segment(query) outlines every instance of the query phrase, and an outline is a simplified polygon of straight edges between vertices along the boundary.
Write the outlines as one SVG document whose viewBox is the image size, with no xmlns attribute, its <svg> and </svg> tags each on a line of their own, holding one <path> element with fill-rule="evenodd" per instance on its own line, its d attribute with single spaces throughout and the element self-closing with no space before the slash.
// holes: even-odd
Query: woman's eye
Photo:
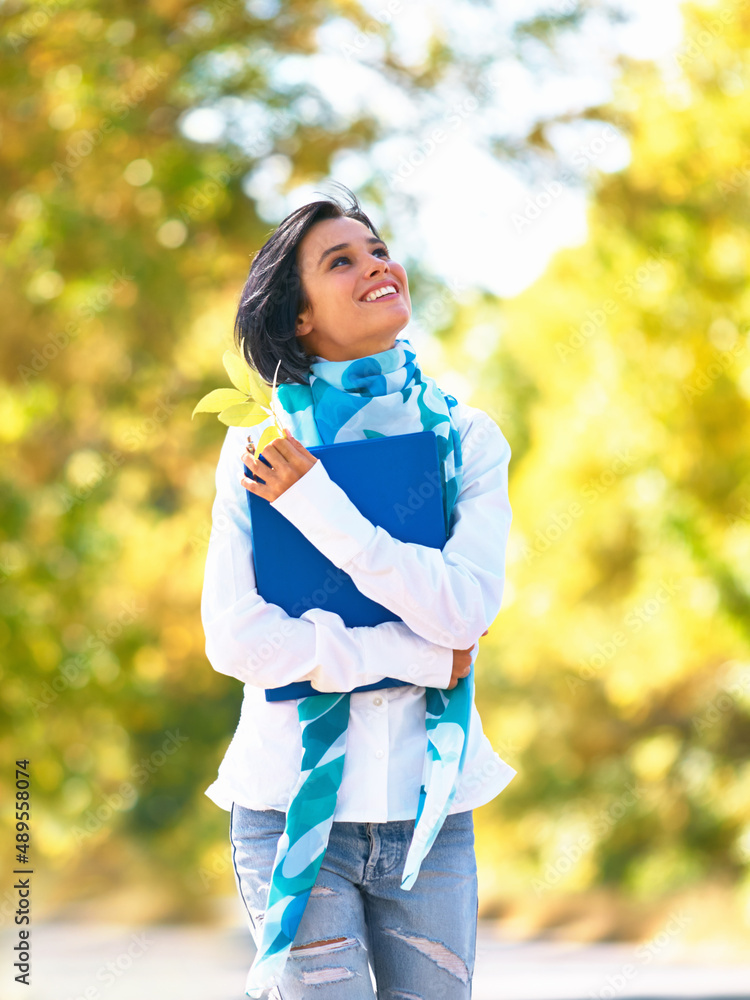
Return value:
<svg viewBox="0 0 750 1000">
<path fill-rule="evenodd" d="M 331 269 L 337 266 L 338 262 L 343 260 L 350 264 L 350 258 L 347 256 L 340 256 L 332 261 L 331 265 Z M 385 259 L 390 259 L 389 253 L 386 248 L 380 247 L 373 251 L 373 253 L 378 253 L 383 254 Z"/>
</svg>

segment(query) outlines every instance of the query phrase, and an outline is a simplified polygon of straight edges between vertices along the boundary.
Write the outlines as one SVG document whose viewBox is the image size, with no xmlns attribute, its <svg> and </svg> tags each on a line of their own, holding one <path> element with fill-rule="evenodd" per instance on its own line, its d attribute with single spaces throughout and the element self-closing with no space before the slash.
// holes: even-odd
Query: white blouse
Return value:
<svg viewBox="0 0 750 1000">
<path fill-rule="evenodd" d="M 509 445 L 498 425 L 486 412 L 460 402 L 454 409 L 462 441 L 463 483 L 454 508 L 451 534 L 443 550 L 400 541 L 366 519 L 318 461 L 273 503 L 336 567 L 345 571 L 363 594 L 397 614 L 402 621 L 347 628 L 338 614 L 316 607 L 295 618 L 257 594 L 246 491 L 239 480 L 243 472 L 242 454 L 249 432 L 256 444 L 271 418 L 251 428 L 228 427 L 218 463 L 212 528 L 206 562 L 201 609 L 208 658 L 214 669 L 245 682 L 239 724 L 207 795 L 226 811 L 234 802 L 250 808 L 286 810 L 300 771 L 302 752 L 296 700 L 266 702 L 264 689 L 304 680 L 321 692 L 345 691 L 389 677 L 409 681 L 411 685 L 351 694 L 344 770 L 334 815 L 335 821 L 382 822 L 416 818 L 426 746 L 425 687 L 445 688 L 451 678 L 453 649 L 469 649 L 494 620 L 502 605 L 506 546 L 512 515 L 508 497 Z M 503 790 L 517 772 L 496 754 L 484 732 L 474 703 L 462 776 L 449 813 L 470 810 L 488 802 Z M 474 683 L 482 684 L 482 659 L 477 652 Z"/>
</svg>

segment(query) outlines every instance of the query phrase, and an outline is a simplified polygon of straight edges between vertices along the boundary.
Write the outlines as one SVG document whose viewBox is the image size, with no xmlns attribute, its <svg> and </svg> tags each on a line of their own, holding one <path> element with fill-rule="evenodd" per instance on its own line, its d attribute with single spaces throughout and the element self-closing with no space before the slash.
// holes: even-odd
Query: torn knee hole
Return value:
<svg viewBox="0 0 750 1000">
<path fill-rule="evenodd" d="M 433 941 L 425 937 L 408 934 L 389 928 L 384 928 L 385 933 L 393 936 L 420 952 L 435 963 L 439 967 L 443 969 L 465 984 L 470 980 L 469 970 L 461 958 L 440 942 Z"/>
<path fill-rule="evenodd" d="M 327 945 L 335 945 L 342 942 L 344 942 L 348 939 L 344 937 L 339 937 L 341 938 L 332 939 L 325 941 L 317 941 L 302 945 L 296 946 L 291 950 L 302 950 L 314 947 L 321 947 Z"/>
<path fill-rule="evenodd" d="M 305 958 L 320 954 L 327 954 L 357 945 L 359 941 L 354 937 L 338 937 L 340 938 L 313 941 L 303 945 L 299 945 L 291 947 L 291 952 L 297 953 L 302 952 Z"/>
<path fill-rule="evenodd" d="M 329 967 L 324 969 L 303 970 L 300 975 L 300 983 L 307 985 L 323 985 L 330 984 L 354 978 L 355 973 L 350 969 L 343 967 Z"/>
</svg>

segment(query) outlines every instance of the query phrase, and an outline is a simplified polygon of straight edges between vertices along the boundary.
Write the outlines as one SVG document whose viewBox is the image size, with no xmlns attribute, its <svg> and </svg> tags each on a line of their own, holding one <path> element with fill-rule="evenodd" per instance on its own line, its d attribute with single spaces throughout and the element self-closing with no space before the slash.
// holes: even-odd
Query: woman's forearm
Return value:
<svg viewBox="0 0 750 1000">
<path fill-rule="evenodd" d="M 426 686 L 446 686 L 451 676 L 452 651 L 416 635 L 402 622 L 388 622 L 372 627 L 347 628 L 339 615 L 320 608 L 309 609 L 298 618 L 289 616 L 280 606 L 266 602 L 257 592 L 249 520 L 244 491 L 237 480 L 231 442 L 237 430 L 229 428 L 217 468 L 217 494 L 213 509 L 213 523 L 206 561 L 201 609 L 208 658 L 215 670 L 264 688 L 280 687 L 296 681 L 308 680 L 321 690 L 345 691 L 390 677 Z"/>
<path fill-rule="evenodd" d="M 477 411 L 474 441 L 481 434 L 483 446 L 472 445 L 472 435 L 468 433 L 463 487 L 455 507 L 453 531 L 442 551 L 432 547 L 399 541 L 363 516 L 341 488 L 331 480 L 320 461 L 272 505 L 282 513 L 337 567 L 349 574 L 361 593 L 397 614 L 413 632 L 427 640 L 450 648 L 466 648 L 472 645 L 494 620 L 501 606 L 504 587 L 506 546 L 512 515 L 508 498 L 507 475 L 511 449 L 499 428 L 487 415 Z"/>
</svg>

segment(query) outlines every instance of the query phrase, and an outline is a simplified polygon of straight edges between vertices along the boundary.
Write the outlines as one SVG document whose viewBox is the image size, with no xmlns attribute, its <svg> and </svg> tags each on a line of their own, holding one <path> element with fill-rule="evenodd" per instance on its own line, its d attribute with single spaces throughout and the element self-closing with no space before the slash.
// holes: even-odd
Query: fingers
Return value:
<svg viewBox="0 0 750 1000">
<path fill-rule="evenodd" d="M 273 440 L 268 446 L 268 448 L 274 448 L 289 464 L 293 464 L 295 460 L 299 458 L 299 450 L 295 446 L 294 442 L 286 437 L 281 437 Z"/>
<path fill-rule="evenodd" d="M 459 680 L 470 675 L 472 668 L 472 658 L 465 655 L 471 650 L 454 650 L 454 658 L 450 682 L 448 685 L 449 689 L 455 688 Z"/>
<path fill-rule="evenodd" d="M 290 464 L 293 464 L 306 450 L 303 445 L 291 436 L 286 436 L 282 437 L 277 437 L 264 448 L 262 454 L 269 458 L 268 452 L 272 450 Z M 285 428 L 285 435 L 288 433 Z"/>
<path fill-rule="evenodd" d="M 308 458 L 314 458 L 308 450 L 286 427 L 284 431 L 285 436 L 283 440 L 288 441 L 298 454 L 306 456 Z"/>
<path fill-rule="evenodd" d="M 277 446 L 280 439 L 276 439 L 264 447 L 261 454 L 272 466 L 277 466 L 283 464 L 290 464 L 289 459 L 291 456 L 288 451 L 285 452 Z M 260 462 L 260 456 L 255 460 Z"/>
<path fill-rule="evenodd" d="M 454 664 L 449 684 L 447 686 L 448 689 L 452 689 L 457 686 L 459 679 L 469 676 L 472 668 L 471 661 L 466 665 L 460 667 Z"/>
<path fill-rule="evenodd" d="M 254 476 L 259 476 L 263 479 L 262 470 L 271 471 L 268 466 L 265 465 L 249 453 L 245 452 L 241 457 L 241 459 L 244 464 Z"/>
<path fill-rule="evenodd" d="M 268 444 L 260 454 L 272 465 L 282 463 L 291 464 L 295 457 L 295 453 L 291 449 L 291 445 L 284 440 L 279 438 Z M 252 470 L 256 467 L 260 470 L 263 466 L 253 443 L 249 442 L 241 456 L 245 464 Z M 281 440 L 285 442 L 280 449 L 278 445 Z M 269 471 L 269 467 L 265 466 L 265 470 Z"/>
<path fill-rule="evenodd" d="M 285 455 L 288 455 L 288 460 L 292 460 L 295 458 L 300 459 L 307 465 L 313 463 L 317 460 L 305 447 L 302 443 L 290 435 L 282 439 L 278 439 L 274 443 L 282 442 L 282 450 Z"/>
<path fill-rule="evenodd" d="M 285 428 L 282 437 L 274 438 L 256 458 L 256 448 L 250 435 L 241 457 L 245 465 L 254 479 L 239 474 L 240 483 L 247 489 L 265 499 L 272 501 L 276 499 L 303 476 L 318 460 L 305 449 Z"/>
<path fill-rule="evenodd" d="M 262 455 L 269 459 L 269 450 L 274 449 L 278 459 L 280 455 L 288 464 L 294 464 L 295 458 L 302 456 L 312 459 L 313 457 L 300 441 L 294 437 L 288 429 L 284 428 L 282 437 L 278 437 L 263 449 Z M 247 444 L 242 456 L 243 460 L 248 456 L 256 458 L 256 450 L 251 435 L 248 435 Z M 250 465 L 246 460 L 245 464 Z"/>
</svg>

